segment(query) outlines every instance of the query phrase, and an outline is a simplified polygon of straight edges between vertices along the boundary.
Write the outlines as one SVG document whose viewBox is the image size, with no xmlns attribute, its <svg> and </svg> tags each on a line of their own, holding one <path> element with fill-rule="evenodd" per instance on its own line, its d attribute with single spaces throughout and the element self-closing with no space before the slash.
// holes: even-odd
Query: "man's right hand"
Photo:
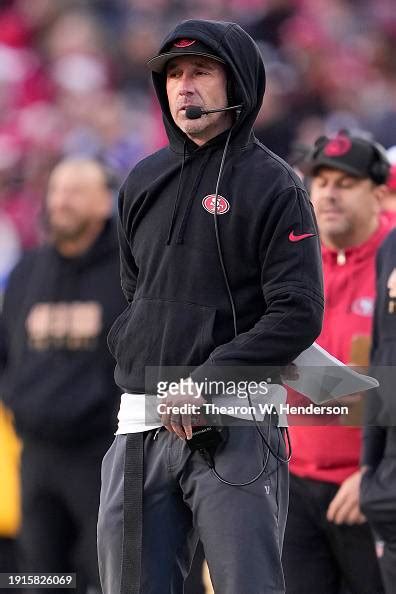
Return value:
<svg viewBox="0 0 396 594">
<path fill-rule="evenodd" d="M 362 474 L 362 470 L 359 470 L 344 480 L 330 504 L 327 511 L 327 520 L 338 525 L 343 524 L 351 525 L 364 523 L 366 520 L 365 516 L 361 513 L 359 500 L 360 494 L 360 485 Z"/>
</svg>

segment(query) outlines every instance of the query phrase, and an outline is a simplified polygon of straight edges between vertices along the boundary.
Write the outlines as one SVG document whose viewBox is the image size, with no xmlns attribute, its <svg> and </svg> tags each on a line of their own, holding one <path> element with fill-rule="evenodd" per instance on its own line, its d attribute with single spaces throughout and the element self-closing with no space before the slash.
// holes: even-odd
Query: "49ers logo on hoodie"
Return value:
<svg viewBox="0 0 396 594">
<path fill-rule="evenodd" d="M 227 213 L 230 209 L 230 205 L 228 201 L 223 196 L 218 195 L 217 200 L 217 214 L 220 215 Z M 202 203 L 203 206 L 209 213 L 214 214 L 215 212 L 215 194 L 211 194 L 203 198 Z"/>
</svg>

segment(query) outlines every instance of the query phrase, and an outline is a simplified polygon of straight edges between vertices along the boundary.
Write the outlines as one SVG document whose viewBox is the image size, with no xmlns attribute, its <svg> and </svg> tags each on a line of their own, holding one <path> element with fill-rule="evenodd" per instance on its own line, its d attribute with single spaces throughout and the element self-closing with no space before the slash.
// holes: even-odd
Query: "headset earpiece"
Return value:
<svg viewBox="0 0 396 594">
<path fill-rule="evenodd" d="M 370 140 L 374 151 L 374 159 L 371 168 L 371 176 L 374 182 L 380 185 L 386 183 L 389 174 L 390 168 L 390 163 L 386 152 L 384 148 L 379 144 Z"/>
</svg>

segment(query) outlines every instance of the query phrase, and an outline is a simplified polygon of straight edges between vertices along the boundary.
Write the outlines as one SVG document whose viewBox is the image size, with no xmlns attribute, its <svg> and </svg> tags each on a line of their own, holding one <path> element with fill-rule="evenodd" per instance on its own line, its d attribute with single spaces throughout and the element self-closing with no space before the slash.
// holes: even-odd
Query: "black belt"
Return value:
<svg viewBox="0 0 396 594">
<path fill-rule="evenodd" d="M 124 473 L 124 529 L 122 555 L 121 583 L 120 594 L 140 594 L 141 570 L 142 544 L 143 502 L 143 433 L 127 434 Z"/>
</svg>

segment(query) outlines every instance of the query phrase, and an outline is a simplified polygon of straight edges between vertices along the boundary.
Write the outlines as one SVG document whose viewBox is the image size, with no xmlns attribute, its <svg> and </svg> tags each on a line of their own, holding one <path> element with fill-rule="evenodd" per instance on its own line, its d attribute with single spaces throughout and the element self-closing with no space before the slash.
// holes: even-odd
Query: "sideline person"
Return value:
<svg viewBox="0 0 396 594">
<path fill-rule="evenodd" d="M 201 539 L 216 594 L 284 594 L 281 553 L 288 498 L 288 473 L 283 431 L 275 424 L 266 445 L 254 425 L 229 427 L 228 436 L 214 453 L 216 469 L 228 482 L 246 483 L 262 469 L 260 478 L 241 488 L 222 483 L 199 451 L 192 452 L 188 444 L 193 441 L 190 414 L 180 415 L 179 403 L 196 403 L 195 395 L 169 394 L 166 401 L 172 411 L 161 419 L 167 430 L 152 430 L 139 411 L 149 392 L 144 376 L 146 367 L 191 366 L 190 383 L 193 388 L 207 379 L 221 377 L 226 368 L 232 377 L 236 366 L 268 378 L 267 368 L 288 365 L 300 352 L 310 346 L 320 332 L 323 309 L 321 265 L 317 226 L 305 188 L 290 167 L 256 140 L 252 128 L 264 97 L 265 71 L 258 47 L 243 29 L 232 23 L 192 20 L 180 24 L 166 38 L 157 56 L 149 62 L 170 145 L 140 162 L 126 179 L 119 196 L 119 235 L 121 251 L 121 280 L 129 305 L 111 329 L 108 343 L 117 361 L 115 379 L 124 392 L 119 413 L 120 424 L 115 441 L 103 461 L 101 501 L 98 524 L 99 561 L 103 593 L 182 594 L 184 581 L 197 540 Z"/>
<path fill-rule="evenodd" d="M 26 254 L 11 274 L 6 289 L 0 323 L 0 394 L 14 414 L 17 432 L 23 441 L 21 468 L 22 514 L 21 540 L 22 558 L 19 571 L 28 572 L 77 572 L 77 592 L 100 591 L 96 548 L 96 526 L 99 503 L 101 460 L 112 439 L 119 392 L 113 381 L 112 360 L 107 348 L 107 332 L 125 303 L 119 284 L 119 256 L 115 223 L 112 219 L 112 193 L 108 183 L 109 178 L 101 164 L 89 159 L 68 159 L 59 163 L 50 175 L 45 207 L 49 236 L 48 243 Z"/>
<path fill-rule="evenodd" d="M 363 473 L 360 492 L 360 501 L 362 509 L 375 533 L 377 553 L 386 594 L 394 594 L 396 579 L 396 410 L 394 393 L 396 353 L 396 329 L 395 325 L 396 305 L 396 231 L 392 231 L 381 246 L 377 256 L 377 286 L 371 358 L 371 373 L 379 379 L 380 387 L 369 395 L 366 405 L 365 425 L 363 435 L 363 453 L 362 457 Z"/>
<path fill-rule="evenodd" d="M 293 451 L 290 467 L 290 499 L 283 554 L 283 561 L 288 594 L 316 594 L 319 587 L 322 594 L 339 594 L 340 588 L 346 586 L 352 594 L 375 594 L 383 592 L 371 531 L 359 507 L 361 428 L 354 425 L 358 420 L 336 418 L 332 420 L 333 426 L 326 425 L 325 418 L 291 419 L 290 433 Z M 325 293 L 325 313 L 322 331 L 317 343 L 345 364 L 367 367 L 368 363 L 375 294 L 375 258 L 377 250 L 392 227 L 390 218 L 381 213 L 380 202 L 384 193 L 389 167 L 385 151 L 380 145 L 344 131 L 331 138 L 322 137 L 318 139 L 307 164 L 312 177 L 311 198 L 316 214 L 321 239 Z"/>
</svg>

